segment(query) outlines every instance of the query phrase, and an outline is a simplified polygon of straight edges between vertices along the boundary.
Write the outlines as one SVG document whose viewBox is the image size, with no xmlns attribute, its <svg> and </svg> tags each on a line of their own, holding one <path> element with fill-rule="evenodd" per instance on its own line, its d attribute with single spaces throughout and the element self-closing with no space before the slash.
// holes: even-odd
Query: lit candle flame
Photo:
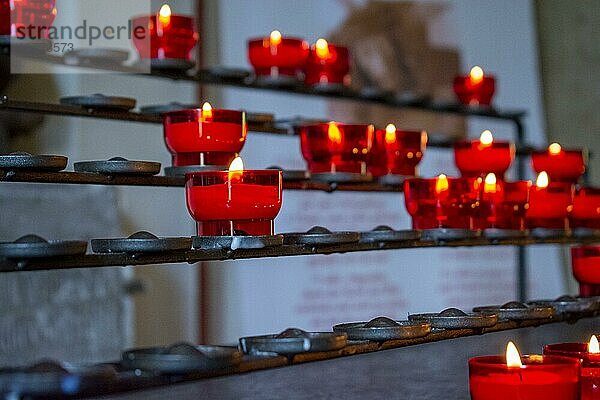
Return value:
<svg viewBox="0 0 600 400">
<path fill-rule="evenodd" d="M 600 346 L 597 338 L 596 335 L 592 335 L 588 345 L 588 352 L 592 354 L 599 354 L 600 352 Z"/>
<path fill-rule="evenodd" d="M 493 173 L 489 173 L 486 177 L 484 183 L 484 193 L 496 193 L 497 191 L 497 179 L 495 174 Z"/>
<path fill-rule="evenodd" d="M 342 135 L 339 129 L 339 128 L 335 122 L 330 122 L 328 128 L 328 137 L 331 142 L 337 144 L 341 144 L 342 142 Z"/>
<path fill-rule="evenodd" d="M 522 367 L 522 362 L 518 350 L 512 341 L 509 341 L 507 345 L 506 352 L 506 363 L 508 367 Z"/>
<path fill-rule="evenodd" d="M 474 85 L 480 84 L 483 81 L 484 77 L 484 72 L 482 68 L 478 66 L 473 66 L 475 67 L 472 67 L 469 74 L 469 78 L 470 82 Z"/>
<path fill-rule="evenodd" d="M 396 142 L 396 128 L 394 124 L 388 124 L 386 127 L 385 132 L 386 130 L 385 139 L 385 143 L 388 144 L 392 144 Z"/>
<path fill-rule="evenodd" d="M 550 155 L 557 155 L 561 153 L 562 149 L 561 145 L 558 143 L 553 143 L 548 147 L 548 151 Z"/>
<path fill-rule="evenodd" d="M 272 46 L 276 46 L 280 44 L 282 40 L 282 36 L 280 32 L 281 31 L 275 30 L 270 33 L 270 45 Z"/>
<path fill-rule="evenodd" d="M 228 181 L 231 182 L 234 178 L 238 179 L 242 177 L 244 169 L 243 161 L 241 157 L 237 156 L 231 163 L 228 170 Z"/>
<path fill-rule="evenodd" d="M 209 119 L 213 117 L 212 107 L 209 102 L 205 102 L 202 107 L 202 118 L 205 119 Z"/>
<path fill-rule="evenodd" d="M 540 172 L 537 178 L 536 183 L 537 188 L 547 188 L 549 184 L 549 179 L 548 175 L 546 171 L 541 171 L 543 172 Z"/>
<path fill-rule="evenodd" d="M 160 9 L 159 14 L 159 19 L 161 24 L 165 26 L 169 25 L 171 19 L 172 11 L 169 5 L 165 3 Z"/>
<path fill-rule="evenodd" d="M 329 46 L 328 42 L 325 39 L 321 38 L 316 41 L 315 46 L 316 55 L 321 59 L 325 59 L 329 57 L 330 55 Z"/>
<path fill-rule="evenodd" d="M 440 174 L 437 178 L 436 180 L 436 184 L 435 188 L 436 194 L 439 194 L 445 191 L 448 191 L 449 187 L 448 177 L 444 174 Z"/>
<path fill-rule="evenodd" d="M 481 145 L 486 147 L 490 146 L 493 142 L 493 135 L 491 131 L 489 130 L 485 130 L 481 133 L 480 138 L 480 143 Z"/>
</svg>

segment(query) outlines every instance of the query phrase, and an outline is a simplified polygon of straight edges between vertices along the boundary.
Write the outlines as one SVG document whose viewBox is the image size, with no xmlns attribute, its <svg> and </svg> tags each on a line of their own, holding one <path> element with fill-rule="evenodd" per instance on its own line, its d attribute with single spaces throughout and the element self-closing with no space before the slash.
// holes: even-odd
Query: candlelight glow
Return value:
<svg viewBox="0 0 600 400">
<path fill-rule="evenodd" d="M 588 345 L 588 352 L 593 354 L 597 354 L 600 353 L 600 346 L 597 338 L 596 335 L 592 335 Z"/>
<path fill-rule="evenodd" d="M 544 188 L 548 187 L 549 183 L 549 178 L 547 172 L 543 171 L 539 173 L 539 174 L 536 181 L 536 186 L 539 188 Z"/>
<path fill-rule="evenodd" d="M 272 46 L 276 46 L 280 44 L 282 40 L 282 36 L 280 32 L 277 30 L 275 30 L 271 32 L 270 37 L 270 45 Z"/>
<path fill-rule="evenodd" d="M 394 124 L 387 124 L 386 129 L 385 140 L 386 144 L 391 144 L 396 142 L 396 128 Z"/>
<path fill-rule="evenodd" d="M 342 142 L 342 135 L 336 123 L 334 122 L 330 122 L 328 128 L 328 137 L 331 142 L 337 144 L 341 144 Z"/>
<path fill-rule="evenodd" d="M 165 3 L 160 9 L 159 14 L 159 19 L 161 24 L 164 25 L 169 25 L 171 19 L 172 11 L 169 5 Z"/>
<path fill-rule="evenodd" d="M 485 130 L 481 133 L 480 137 L 480 141 L 481 145 L 486 146 L 490 146 L 493 142 L 493 135 L 490 130 Z"/>
<path fill-rule="evenodd" d="M 316 41 L 315 48 L 316 53 L 319 58 L 322 59 L 328 58 L 330 54 L 329 49 L 329 45 L 328 43 L 325 39 L 321 38 Z"/>
<path fill-rule="evenodd" d="M 509 341 L 507 345 L 506 352 L 506 362 L 508 367 L 522 367 L 522 363 L 521 360 L 520 355 L 516 347 L 512 341 Z"/>
<path fill-rule="evenodd" d="M 448 190 L 449 188 L 449 183 L 446 175 L 445 174 L 441 174 L 437 177 L 436 181 L 436 185 L 435 188 L 436 194 L 440 194 L 440 193 Z"/>
<path fill-rule="evenodd" d="M 482 82 L 484 78 L 484 73 L 482 68 L 478 66 L 474 66 L 470 71 L 469 75 L 469 79 L 472 84 L 478 84 Z"/>
<path fill-rule="evenodd" d="M 205 102 L 202 107 L 202 118 L 205 119 L 212 118 L 213 113 L 212 112 L 212 107 L 209 102 Z"/>
<path fill-rule="evenodd" d="M 497 189 L 497 179 L 495 174 L 494 173 L 490 173 L 486 176 L 484 184 L 484 193 L 496 193 Z"/>
<path fill-rule="evenodd" d="M 228 182 L 230 185 L 232 181 L 241 179 L 243 175 L 244 167 L 242 159 L 238 155 L 231 163 L 228 170 Z"/>
<path fill-rule="evenodd" d="M 553 143 L 548 147 L 548 151 L 550 155 L 559 155 L 562 150 L 562 148 L 560 144 L 556 143 Z"/>
</svg>

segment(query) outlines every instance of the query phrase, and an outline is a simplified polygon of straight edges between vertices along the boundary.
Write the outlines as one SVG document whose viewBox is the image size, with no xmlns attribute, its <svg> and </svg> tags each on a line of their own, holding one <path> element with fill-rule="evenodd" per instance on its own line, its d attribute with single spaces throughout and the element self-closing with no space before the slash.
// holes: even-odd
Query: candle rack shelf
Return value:
<svg viewBox="0 0 600 400">
<path fill-rule="evenodd" d="M 16 182 L 27 183 L 79 184 L 102 185 L 135 186 L 164 187 L 185 187 L 185 177 L 160 176 L 140 176 L 119 174 L 109 175 L 94 173 L 83 173 L 66 171 L 60 172 L 41 172 L 6 170 L 0 169 L 0 183 Z M 386 185 L 375 182 L 353 183 L 329 183 L 310 180 L 289 180 L 283 179 L 283 188 L 287 190 L 311 190 L 322 191 L 330 193 L 336 191 L 369 192 L 402 192 L 404 187 L 400 184 L 396 185 Z"/>
<path fill-rule="evenodd" d="M 588 244 L 600 242 L 600 236 L 591 236 L 584 238 L 577 238 L 566 236 L 543 238 L 529 237 L 498 239 L 476 238 L 447 241 L 422 240 L 362 242 L 339 244 L 311 245 L 283 245 L 258 249 L 240 249 L 232 250 L 228 248 L 163 251 L 159 253 L 138 253 L 88 254 L 80 256 L 71 256 L 44 258 L 12 259 L 0 259 L 0 272 L 70 269 L 83 268 L 90 268 L 175 263 L 187 263 L 191 264 L 204 261 L 219 261 L 297 256 L 322 255 L 371 251 L 428 248 L 480 247 L 485 246 L 522 246 L 548 244 Z"/>
<path fill-rule="evenodd" d="M 286 356 L 269 353 L 257 355 L 242 355 L 239 364 L 227 368 L 204 371 L 199 370 L 178 374 L 163 375 L 127 369 L 118 361 L 101 365 L 114 369 L 115 374 L 110 384 L 95 385 L 73 392 L 69 398 L 84 398 L 103 395 L 113 399 L 120 398 L 133 398 L 139 396 L 140 392 L 126 393 L 132 391 L 147 390 L 144 394 L 150 398 L 165 398 L 159 391 L 176 390 L 176 387 L 170 385 L 195 382 L 202 384 L 206 379 L 220 377 L 221 385 L 227 385 L 223 380 L 242 374 L 259 371 L 278 369 L 277 371 L 286 373 L 289 367 L 304 365 L 308 367 L 315 362 L 372 354 L 377 354 L 386 351 L 431 343 L 440 343 L 448 341 L 503 332 L 524 330 L 529 328 L 547 329 L 554 325 L 556 329 L 564 329 L 566 323 L 573 324 L 580 320 L 598 317 L 599 311 L 588 311 L 556 315 L 549 318 L 516 321 L 512 320 L 500 321 L 491 327 L 474 329 L 442 329 L 434 331 L 423 337 L 414 339 L 375 341 L 350 341 L 341 349 L 332 351 L 299 353 Z M 300 382 L 305 380 L 301 371 L 289 369 L 290 373 L 296 374 L 296 388 Z M 186 398 L 189 396 L 189 386 L 177 386 L 184 391 L 181 395 Z"/>
<path fill-rule="evenodd" d="M 163 120 L 160 115 L 135 112 L 87 109 L 83 107 L 50 103 L 11 100 L 6 96 L 0 96 L 0 111 L 32 113 L 68 117 L 77 117 L 109 120 L 138 123 L 162 124 Z M 252 113 L 247 113 L 248 128 L 250 132 L 288 136 L 297 136 L 293 126 L 310 120 L 301 117 L 277 120 L 267 122 L 254 120 Z M 442 137 L 446 135 L 433 133 L 429 138 L 427 145 L 433 148 L 451 148 L 455 142 Z M 517 155 L 529 156 L 535 149 L 530 146 L 519 146 L 516 151 Z"/>
</svg>

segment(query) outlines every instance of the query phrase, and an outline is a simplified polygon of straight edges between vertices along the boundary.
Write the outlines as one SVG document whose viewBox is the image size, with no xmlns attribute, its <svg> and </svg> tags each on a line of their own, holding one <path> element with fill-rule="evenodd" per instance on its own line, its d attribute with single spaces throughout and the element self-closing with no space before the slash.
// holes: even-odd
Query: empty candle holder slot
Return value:
<svg viewBox="0 0 600 400">
<path fill-rule="evenodd" d="M 463 329 L 484 328 L 496 325 L 498 318 L 496 314 L 492 313 L 466 313 L 459 309 L 454 308 L 450 308 L 437 313 L 413 314 L 409 314 L 408 319 L 412 322 L 429 322 L 433 328 L 446 329 Z"/>
<path fill-rule="evenodd" d="M 126 351 L 122 354 L 122 358 L 121 365 L 126 369 L 138 369 L 144 371 L 150 371 L 156 374 L 163 374 L 170 375 L 185 374 L 195 372 L 210 372 L 228 369 L 240 364 L 243 355 L 234 347 L 229 347 L 205 345 L 194 345 L 186 343 L 179 343 L 165 347 L 157 347 L 134 349 Z"/>
<path fill-rule="evenodd" d="M 290 328 L 278 334 L 247 337 L 240 338 L 239 342 L 240 348 L 245 354 L 257 355 L 270 354 L 280 354 L 290 356 L 296 354 L 311 352 L 321 352 L 339 350 L 346 346 L 347 342 L 347 335 L 344 333 L 320 332 L 307 332 L 303 330 L 295 328 Z"/>
<path fill-rule="evenodd" d="M 381 341 L 394 340 L 413 339 L 423 337 L 427 335 L 431 332 L 431 324 L 427 322 L 397 321 L 386 317 L 379 317 L 367 322 L 362 322 L 338 324 L 333 327 L 333 332 L 345 333 L 350 340 L 362 340 Z"/>
</svg>

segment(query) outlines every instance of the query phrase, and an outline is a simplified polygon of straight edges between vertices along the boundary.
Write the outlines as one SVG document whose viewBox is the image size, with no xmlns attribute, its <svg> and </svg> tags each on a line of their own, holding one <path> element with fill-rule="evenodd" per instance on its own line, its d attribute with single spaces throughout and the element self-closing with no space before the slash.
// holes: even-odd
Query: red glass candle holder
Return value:
<svg viewBox="0 0 600 400">
<path fill-rule="evenodd" d="M 315 45 L 311 47 L 306 66 L 305 84 L 310 85 L 342 85 L 349 82 L 350 65 L 348 48 L 327 43 L 327 42 L 320 38 Z"/>
<path fill-rule="evenodd" d="M 411 131 L 397 130 L 393 125 L 389 125 L 385 130 L 376 130 L 371 153 L 368 168 L 372 175 L 378 177 L 390 174 L 396 175 L 413 176 L 418 175 L 417 168 L 424 155 L 428 139 L 427 132 L 423 131 Z"/>
<path fill-rule="evenodd" d="M 367 163 L 372 146 L 375 128 L 371 125 L 351 124 L 345 124 L 330 122 L 299 127 L 302 156 L 307 162 L 310 173 L 327 173 L 344 172 L 366 174 L 367 170 Z"/>
<path fill-rule="evenodd" d="M 544 346 L 543 353 L 546 355 L 560 356 L 573 358 L 582 361 L 582 366 L 580 379 L 581 395 L 580 400 L 600 400 L 600 354 L 592 354 L 588 352 L 588 343 L 561 343 L 559 344 L 553 344 Z"/>
<path fill-rule="evenodd" d="M 164 134 L 166 146 L 172 154 L 172 166 L 204 165 L 228 166 L 231 162 L 242 149 L 246 140 L 247 132 L 245 113 L 241 111 L 220 109 L 205 110 L 201 109 L 191 109 L 164 113 Z"/>
<path fill-rule="evenodd" d="M 197 222 L 197 235 L 202 236 L 216 236 L 240 234 L 257 235 L 272 235 L 274 231 L 274 220 L 280 211 L 282 203 L 282 172 L 278 170 L 248 170 L 244 171 L 207 171 L 190 173 L 186 174 L 186 192 L 187 206 L 191 215 Z"/>
<path fill-rule="evenodd" d="M 580 187 L 575 190 L 573 198 L 573 206 L 569 218 L 569 223 L 571 228 L 581 228 L 600 229 L 600 188 Z"/>
<path fill-rule="evenodd" d="M 580 287 L 580 296 L 585 297 L 600 296 L 600 246 L 580 246 L 571 248 L 571 257 L 573 274 L 575 278 L 579 283 Z"/>
<path fill-rule="evenodd" d="M 192 60 L 192 51 L 199 39 L 194 18 L 189 16 L 170 14 L 166 16 L 159 15 L 143 16 L 132 18 L 133 42 L 139 54 L 141 59 L 175 59 L 188 61 Z"/>
<path fill-rule="evenodd" d="M 505 356 L 486 356 L 469 359 L 469 378 L 471 400 L 505 400 L 510 399 L 553 400 L 579 400 L 579 384 L 580 362 L 575 359 L 565 357 L 537 355 L 533 356 L 521 356 L 523 367 L 507 367 Z"/>
<path fill-rule="evenodd" d="M 565 150 L 557 146 L 555 150 L 552 144 L 548 150 L 540 151 L 534 151 L 532 154 L 532 165 L 537 174 L 545 170 L 552 181 L 576 183 L 585 172 L 586 166 L 586 157 L 583 150 Z"/>
<path fill-rule="evenodd" d="M 474 224 L 476 229 L 486 229 L 491 228 L 513 230 L 526 230 L 526 225 L 525 220 L 527 210 L 529 206 L 529 193 L 531 182 L 527 181 L 507 182 L 499 181 L 493 185 L 493 190 L 486 189 L 489 185 L 484 182 L 480 187 L 481 192 L 479 205 L 476 219 Z"/>
<path fill-rule="evenodd" d="M 48 39 L 48 29 L 40 30 L 41 37 L 38 37 L 37 27 L 51 27 L 56 16 L 56 0 L 26 0 L 14 1 L 11 9 L 11 0 L 0 0 L 0 35 L 11 35 L 18 38 L 37 39 Z M 31 37 L 28 30 L 19 30 L 19 28 L 26 28 L 30 26 L 36 27 L 31 32 Z"/>
<path fill-rule="evenodd" d="M 296 80 L 300 79 L 309 54 L 309 47 L 307 42 L 301 39 L 295 38 L 281 37 L 280 32 L 274 31 L 270 37 L 252 39 L 248 41 L 248 59 L 254 70 L 257 77 L 268 77 L 276 79 L 283 77 L 291 78 Z"/>
<path fill-rule="evenodd" d="M 526 214 L 527 226 L 531 228 L 569 229 L 568 218 L 568 213 L 571 208 L 573 199 L 573 188 L 570 183 L 550 182 L 547 187 L 542 187 L 535 185 L 531 186 L 529 192 L 529 207 Z"/>
<path fill-rule="evenodd" d="M 475 65 L 467 76 L 457 76 L 454 80 L 453 88 L 458 100 L 463 104 L 467 105 L 486 106 L 490 106 L 495 90 L 495 78 L 492 76 L 484 75 L 483 70 L 479 67 Z"/>
<path fill-rule="evenodd" d="M 515 147 L 512 143 L 504 141 L 495 141 L 485 144 L 478 140 L 471 141 L 460 141 L 455 143 L 454 148 L 455 163 L 463 177 L 480 177 L 484 178 L 488 173 L 494 173 L 499 179 L 503 179 L 507 170 L 509 169 L 515 157 Z"/>
<path fill-rule="evenodd" d="M 417 230 L 443 228 L 474 229 L 474 218 L 477 212 L 479 191 L 479 181 L 465 178 L 453 178 L 439 177 L 430 179 L 420 178 L 407 179 L 404 183 L 404 190 L 405 204 L 408 212 L 412 218 L 412 227 Z"/>
</svg>

